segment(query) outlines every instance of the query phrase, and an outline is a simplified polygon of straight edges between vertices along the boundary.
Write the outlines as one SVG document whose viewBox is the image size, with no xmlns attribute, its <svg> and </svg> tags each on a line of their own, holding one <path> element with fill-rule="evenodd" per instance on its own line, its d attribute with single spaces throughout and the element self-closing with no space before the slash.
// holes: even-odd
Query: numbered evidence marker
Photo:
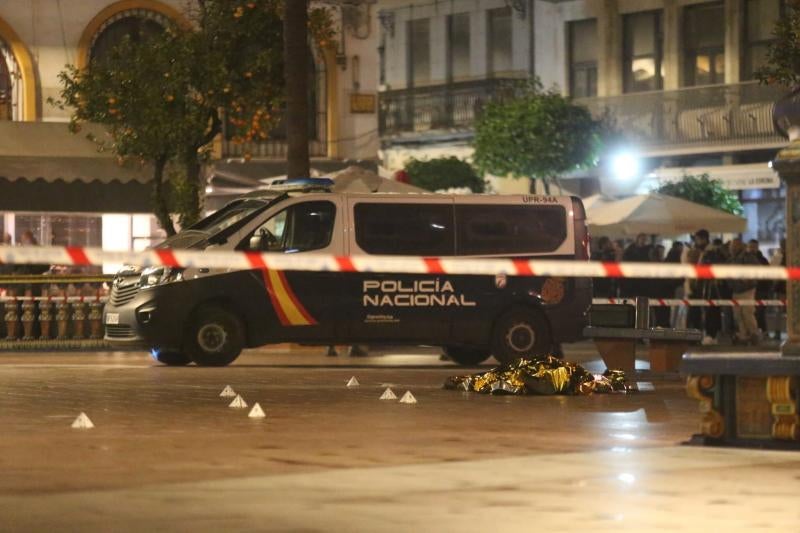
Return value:
<svg viewBox="0 0 800 533">
<path fill-rule="evenodd" d="M 221 397 L 225 398 L 230 397 L 232 398 L 236 396 L 235 392 L 230 385 L 226 385 L 225 387 L 219 395 Z"/>
<path fill-rule="evenodd" d="M 360 384 L 354 375 L 353 378 L 352 376 L 348 382 L 347 381 L 346 387 L 351 388 L 360 386 Z"/>
<path fill-rule="evenodd" d="M 248 415 L 249 418 L 265 418 L 265 413 L 261 407 L 259 403 L 255 403 Z"/>
<path fill-rule="evenodd" d="M 237 394 L 233 401 L 229 404 L 229 407 L 234 408 L 246 408 L 249 406 L 248 405 L 241 396 Z"/>
<path fill-rule="evenodd" d="M 395 394 L 391 389 L 392 388 L 386 388 L 386 389 L 380 397 L 379 399 L 382 400 L 396 400 L 397 396 Z"/>
<path fill-rule="evenodd" d="M 410 391 L 406 391 L 406 392 L 399 401 L 399 403 L 410 404 L 416 404 L 417 402 L 416 398 L 413 395 Z"/>
<path fill-rule="evenodd" d="M 71 427 L 77 429 L 91 429 L 95 427 L 94 425 L 87 415 L 82 411 L 72 424 Z"/>
</svg>

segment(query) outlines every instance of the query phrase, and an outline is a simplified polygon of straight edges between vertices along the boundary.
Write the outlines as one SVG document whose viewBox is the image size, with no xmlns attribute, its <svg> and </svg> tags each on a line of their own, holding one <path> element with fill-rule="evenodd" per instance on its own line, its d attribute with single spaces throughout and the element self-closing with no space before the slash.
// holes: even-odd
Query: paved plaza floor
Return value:
<svg viewBox="0 0 800 533">
<path fill-rule="evenodd" d="M 321 348 L 249 351 L 228 368 L 163 368 L 141 353 L 0 353 L 0 531 L 525 531 L 656 530 L 709 531 L 799 530 L 800 526 L 800 453 L 685 446 L 699 422 L 696 403 L 688 398 L 680 379 L 644 377 L 639 394 L 583 397 L 493 397 L 441 389 L 446 377 L 466 370 L 439 359 L 434 351 L 388 350 L 368 358 L 325 357 Z M 258 401 L 268 416 L 252 420 L 217 395 L 229 384 L 251 405 Z M 567 348 L 567 357 L 597 371 L 602 367 L 588 344 Z M 388 385 L 399 395 L 410 389 L 419 402 L 412 406 L 377 399 Z M 71 429 L 70 424 L 81 411 L 95 423 L 95 429 Z M 349 389 L 344 384 L 354 375 L 362 385 Z"/>
</svg>

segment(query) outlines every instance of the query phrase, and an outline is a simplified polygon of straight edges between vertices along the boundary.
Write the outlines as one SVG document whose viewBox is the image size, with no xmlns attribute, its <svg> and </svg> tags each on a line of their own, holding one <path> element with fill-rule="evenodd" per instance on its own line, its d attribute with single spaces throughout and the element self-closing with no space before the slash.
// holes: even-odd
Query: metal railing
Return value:
<svg viewBox="0 0 800 533">
<path fill-rule="evenodd" d="M 507 97 L 513 93 L 513 81 L 508 79 L 489 79 L 382 92 L 379 96 L 379 131 L 381 136 L 389 136 L 409 132 L 422 132 L 434 130 L 470 130 L 486 102 Z"/>
<path fill-rule="evenodd" d="M 745 144 L 755 148 L 777 146 L 785 142 L 773 128 L 772 113 L 775 102 L 787 94 L 787 90 L 781 87 L 760 85 L 757 81 L 734 84 L 684 88 L 676 90 L 633 93 L 615 96 L 577 99 L 576 103 L 586 106 L 597 118 L 606 115 L 614 121 L 617 128 L 644 151 L 665 151 L 710 146 Z M 382 92 L 379 97 L 379 129 L 381 136 L 393 136 L 405 133 L 419 133 L 438 130 L 471 130 L 483 107 L 489 101 L 506 98 L 513 94 L 513 79 L 489 79 L 484 80 Z"/>
<path fill-rule="evenodd" d="M 627 138 L 638 143 L 642 150 L 665 151 L 701 146 L 716 146 L 730 144 L 746 144 L 754 147 L 779 145 L 785 142 L 773 128 L 772 113 L 776 101 L 787 94 L 787 90 L 781 87 L 760 85 L 757 81 L 744 83 L 684 88 L 676 90 L 626 94 L 617 96 L 577 99 L 576 103 L 586 106 L 597 118 L 606 114 L 615 121 L 616 128 L 625 134 Z"/>
<path fill-rule="evenodd" d="M 287 144 L 285 140 L 274 139 L 265 141 L 255 142 L 238 143 L 228 140 L 223 140 L 222 152 L 223 158 L 236 157 L 242 157 L 248 154 L 253 157 L 258 158 L 272 158 L 285 159 L 287 155 Z M 328 157 L 327 144 L 325 141 L 313 140 L 309 142 L 309 155 L 312 157 Z"/>
<path fill-rule="evenodd" d="M 67 349 L 103 347 L 103 309 L 108 297 L 108 288 L 112 276 L 57 275 L 9 275 L 0 277 L 0 310 L 2 314 L 0 325 L 0 350 L 39 349 Z"/>
</svg>

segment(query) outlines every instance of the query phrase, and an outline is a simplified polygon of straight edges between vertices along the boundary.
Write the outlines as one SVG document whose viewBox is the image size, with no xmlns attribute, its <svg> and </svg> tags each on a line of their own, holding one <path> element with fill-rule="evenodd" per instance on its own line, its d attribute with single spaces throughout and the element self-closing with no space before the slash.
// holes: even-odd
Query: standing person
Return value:
<svg viewBox="0 0 800 533">
<path fill-rule="evenodd" d="M 14 269 L 12 265 L 0 263 L 0 275 L 12 274 Z M 9 233 L 5 233 L 0 241 L 0 245 L 7 246 L 12 246 L 13 244 L 12 238 Z"/>
<path fill-rule="evenodd" d="M 639 233 L 636 238 L 635 241 L 626 248 L 623 254 L 623 262 L 650 262 L 651 247 L 647 242 L 647 234 Z M 631 279 L 627 280 L 623 280 L 622 289 L 622 296 L 634 297 L 639 296 L 650 296 L 647 291 L 651 280 L 641 279 Z"/>
<path fill-rule="evenodd" d="M 707 230 L 701 229 L 696 232 L 692 237 L 693 245 L 684 256 L 684 262 L 691 264 L 699 264 L 705 251 L 709 243 L 709 234 Z M 687 317 L 687 327 L 704 331 L 702 310 L 700 307 L 689 307 Z M 704 288 L 701 280 L 687 279 L 685 283 L 684 290 L 687 299 L 702 298 L 702 294 Z"/>
<path fill-rule="evenodd" d="M 758 327 L 755 315 L 755 308 L 751 305 L 734 305 L 733 311 L 737 329 L 735 340 L 736 343 L 757 345 L 760 339 Z M 749 251 L 740 239 L 734 239 L 731 243 L 731 263 L 741 265 L 758 265 L 759 263 L 757 255 Z M 731 286 L 734 300 L 751 300 L 755 299 L 756 280 L 732 280 Z"/>
<path fill-rule="evenodd" d="M 716 306 L 704 307 L 704 329 L 705 333 L 702 343 L 705 345 L 713 345 L 719 343 L 717 338 L 722 326 L 722 317 L 720 307 Z M 723 264 L 728 262 L 727 255 L 723 249 L 723 244 L 721 239 L 715 239 L 711 244 L 707 245 L 702 254 L 699 263 L 706 265 Z M 701 298 L 708 300 L 721 299 L 721 282 L 718 280 L 697 280 L 697 284 Z"/>
<path fill-rule="evenodd" d="M 763 266 L 769 266 L 769 261 L 760 250 L 759 241 L 755 239 L 750 239 L 747 244 L 747 250 L 757 258 L 759 264 Z M 768 280 L 758 280 L 756 286 L 755 299 L 761 300 L 769 298 L 770 291 L 772 287 L 772 281 Z M 766 308 L 762 306 L 757 306 L 755 310 L 756 320 L 759 328 L 762 333 L 767 332 L 766 317 Z"/>
<path fill-rule="evenodd" d="M 786 238 L 781 238 L 778 252 L 771 258 L 770 265 L 777 266 L 786 267 L 786 254 L 785 250 L 786 242 Z M 774 282 L 773 290 L 776 298 L 785 301 L 786 297 L 786 281 L 782 280 Z M 774 340 L 781 340 L 781 333 L 782 329 L 780 323 L 784 308 L 778 308 L 776 324 L 775 323 Z"/>
<path fill-rule="evenodd" d="M 593 252 L 591 256 L 591 261 L 610 262 L 617 262 L 617 257 L 613 242 L 607 237 L 600 237 L 598 240 L 598 249 Z M 616 283 L 616 279 L 612 278 L 593 278 L 593 296 L 599 298 L 614 298 L 617 296 Z"/>
<path fill-rule="evenodd" d="M 681 299 L 684 297 L 683 288 L 684 283 L 682 279 L 678 278 L 672 279 L 664 279 L 665 292 L 668 298 L 674 298 Z M 680 263 L 684 250 L 684 244 L 679 241 L 674 241 L 665 258 L 664 263 Z M 670 322 L 671 327 L 676 328 L 680 327 L 681 306 L 674 306 L 670 308 Z"/>
<path fill-rule="evenodd" d="M 665 279 L 653 279 L 650 285 L 650 296 L 660 299 L 671 298 L 674 290 L 672 283 L 673 280 Z M 670 307 L 663 307 L 659 305 L 653 308 L 652 314 L 655 327 L 666 328 L 670 327 Z M 664 263 L 665 249 L 663 245 L 658 244 L 651 249 L 651 262 L 658 263 Z"/>
</svg>

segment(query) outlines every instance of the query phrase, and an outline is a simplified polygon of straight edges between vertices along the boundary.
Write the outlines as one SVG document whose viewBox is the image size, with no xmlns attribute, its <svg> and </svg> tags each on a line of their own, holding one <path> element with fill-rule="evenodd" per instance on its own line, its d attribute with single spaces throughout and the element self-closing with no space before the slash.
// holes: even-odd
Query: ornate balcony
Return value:
<svg viewBox="0 0 800 533">
<path fill-rule="evenodd" d="M 383 137 L 432 131 L 469 131 L 483 106 L 491 100 L 506 97 L 512 93 L 508 79 L 488 79 L 483 80 L 387 91 L 379 94 L 379 133 Z"/>
<path fill-rule="evenodd" d="M 617 128 L 646 155 L 662 155 L 782 147 L 786 141 L 774 131 L 772 119 L 773 104 L 788 92 L 784 88 L 760 85 L 757 81 L 747 83 L 684 88 L 676 90 L 626 94 L 618 96 L 581 99 L 575 101 L 588 107 L 595 116 L 607 114 L 614 119 Z"/>
<path fill-rule="evenodd" d="M 772 121 L 773 104 L 787 92 L 784 88 L 760 85 L 756 81 L 739 84 L 693 87 L 669 91 L 659 91 L 580 99 L 575 102 L 587 107 L 597 117 L 607 115 L 614 120 L 618 129 L 647 156 L 773 148 L 783 146 L 786 141 L 775 132 Z M 462 132 L 468 135 L 483 106 L 489 101 L 510 96 L 512 92 L 510 80 L 492 79 L 382 92 L 380 96 L 379 130 L 382 137 L 414 136 L 426 133 Z"/>
</svg>

